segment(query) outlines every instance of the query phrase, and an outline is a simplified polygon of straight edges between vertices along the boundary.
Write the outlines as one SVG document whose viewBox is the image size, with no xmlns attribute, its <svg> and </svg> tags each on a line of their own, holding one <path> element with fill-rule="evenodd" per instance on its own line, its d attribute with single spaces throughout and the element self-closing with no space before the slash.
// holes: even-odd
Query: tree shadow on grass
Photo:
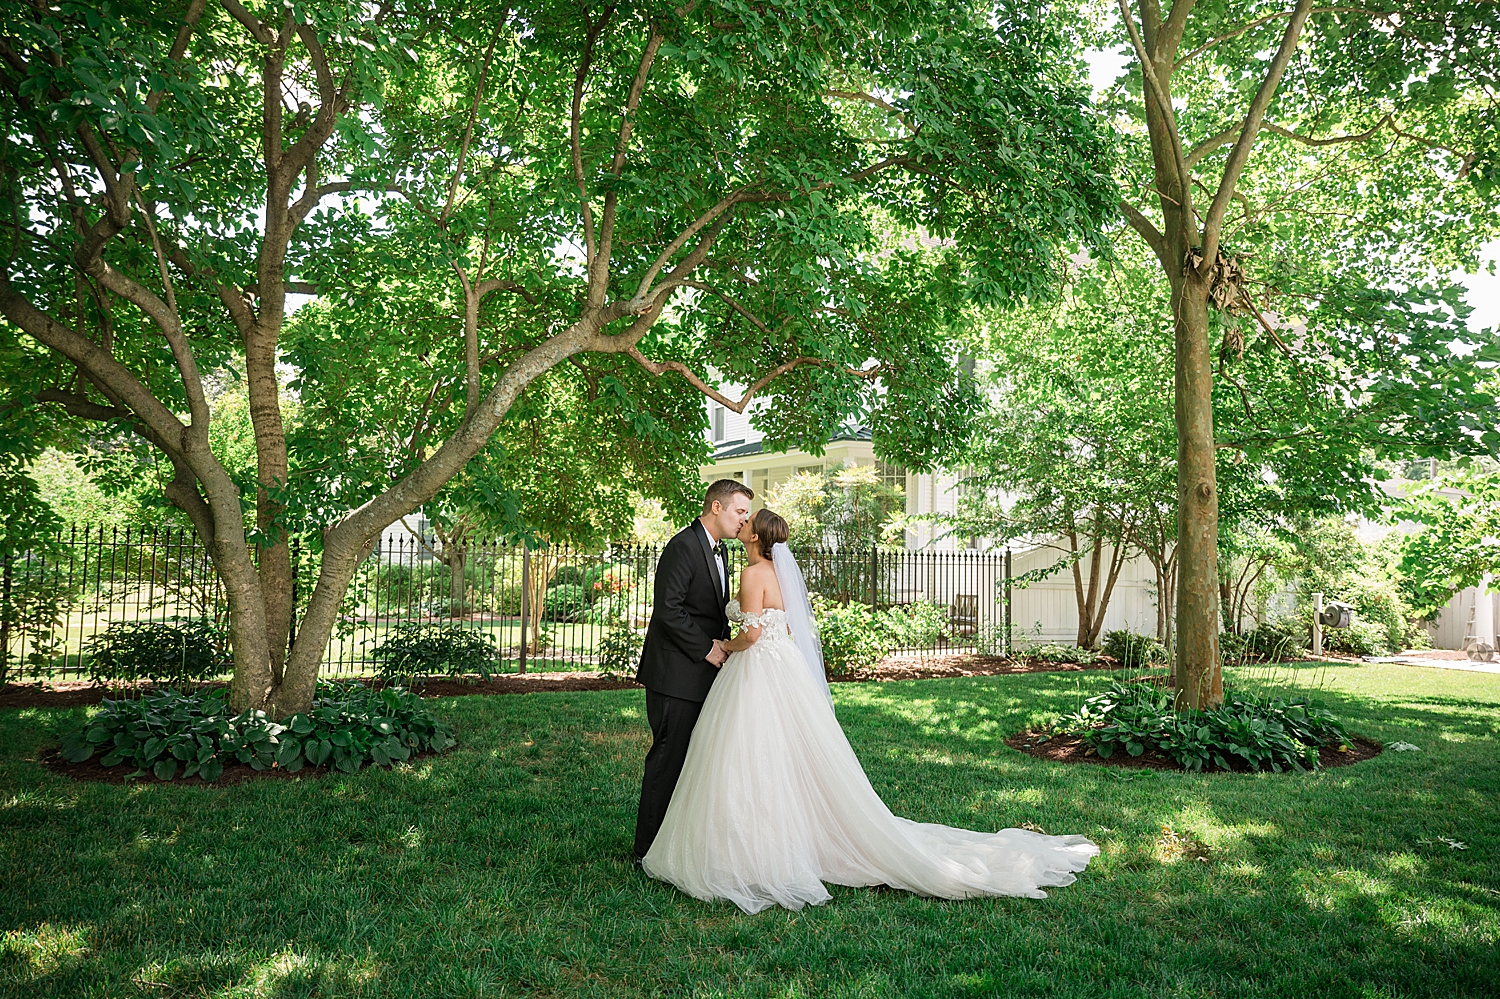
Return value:
<svg viewBox="0 0 1500 999">
<path fill-rule="evenodd" d="M 1077 693 L 1073 683 L 1034 676 L 892 685 L 837 693 L 839 715 L 876 788 L 899 815 L 987 830 L 1029 821 L 1052 833 L 1086 833 L 1105 850 L 1077 882 L 1045 899 L 925 900 L 900 892 L 837 889 L 826 908 L 745 916 L 727 904 L 701 903 L 644 878 L 625 864 L 646 737 L 638 692 L 456 700 L 441 705 L 463 740 L 454 752 L 411 768 L 184 794 L 176 787 L 76 789 L 5 760 L 3 774 L 38 799 L 24 824 L 0 807 L 1 862 L 11 891 L 0 894 L 0 930 L 31 932 L 43 924 L 88 927 L 91 937 L 72 965 L 0 974 L 0 984 L 27 995 L 175 994 L 126 982 L 144 974 L 182 994 L 446 996 L 502 991 L 563 995 L 710 994 L 735 995 L 1004 995 L 1483 995 L 1494 981 L 1500 898 L 1493 885 L 1493 744 L 1446 743 L 1422 754 L 1311 775 L 1157 775 L 1124 779 L 1102 769 L 1045 764 L 1005 748 L 1002 739 L 1040 712 L 1064 710 Z M 1196 837 L 1210 850 L 1207 863 L 1162 854 L 1163 825 Z M 1390 732 L 1461 706 L 1432 704 L 1382 724 Z M 1383 718 L 1390 704 L 1340 691 L 1349 711 Z M 1466 841 L 1469 850 L 1450 849 L 1437 837 Z"/>
</svg>

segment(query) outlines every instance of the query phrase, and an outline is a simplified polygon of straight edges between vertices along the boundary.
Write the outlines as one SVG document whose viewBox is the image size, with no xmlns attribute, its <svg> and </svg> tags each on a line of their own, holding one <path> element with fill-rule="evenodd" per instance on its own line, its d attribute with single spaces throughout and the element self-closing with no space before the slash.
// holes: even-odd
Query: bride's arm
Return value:
<svg viewBox="0 0 1500 999">
<path fill-rule="evenodd" d="M 765 597 L 765 586 L 758 573 L 753 573 L 748 569 L 741 572 L 741 588 L 739 596 L 740 607 L 743 614 L 758 614 L 764 609 Z M 730 653 L 740 651 L 748 648 L 758 640 L 762 629 L 758 626 L 743 628 L 738 636 L 723 646 Z"/>
</svg>

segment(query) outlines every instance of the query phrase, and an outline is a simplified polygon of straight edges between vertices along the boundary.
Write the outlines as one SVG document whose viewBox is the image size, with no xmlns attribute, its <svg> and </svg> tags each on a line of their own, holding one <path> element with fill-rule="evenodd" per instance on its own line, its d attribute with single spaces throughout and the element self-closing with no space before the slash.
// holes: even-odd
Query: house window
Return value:
<svg viewBox="0 0 1500 999">
<path fill-rule="evenodd" d="M 907 472 L 904 468 L 887 464 L 883 462 L 877 462 L 877 469 L 881 482 L 888 487 L 899 489 L 904 493 L 907 487 Z"/>
<path fill-rule="evenodd" d="M 723 441 L 726 436 L 726 409 L 721 406 L 712 406 L 711 413 L 712 437 L 715 443 Z"/>
<path fill-rule="evenodd" d="M 812 474 L 816 475 L 822 473 L 823 469 L 823 465 L 807 465 L 796 467 L 796 474 Z"/>
</svg>

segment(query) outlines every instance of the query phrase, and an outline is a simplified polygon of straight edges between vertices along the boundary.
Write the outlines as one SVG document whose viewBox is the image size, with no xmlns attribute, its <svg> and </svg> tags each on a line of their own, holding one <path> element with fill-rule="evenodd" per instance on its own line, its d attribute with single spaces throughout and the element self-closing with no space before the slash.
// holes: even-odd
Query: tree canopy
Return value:
<svg viewBox="0 0 1500 999">
<path fill-rule="evenodd" d="M 1027 4 L 790 3 L 470 4 L 447 0 L 381 3 L 68 1 L 0 10 L 0 109 L 5 121 L 0 208 L 9 231 L 0 312 L 20 332 L 17 420 L 90 421 L 107 433 L 137 434 L 170 468 L 165 492 L 205 541 L 230 597 L 235 703 L 287 714 L 309 704 L 325 643 L 353 569 L 386 524 L 434 498 L 488 448 L 498 505 L 515 479 L 529 413 L 553 424 L 526 455 L 542 471 L 566 429 L 546 413 L 556 398 L 589 399 L 572 424 L 584 452 L 617 447 L 652 475 L 666 467 L 646 452 L 689 430 L 685 385 L 742 410 L 752 395 L 774 395 L 773 440 L 812 443 L 853 416 L 874 417 L 883 454 L 918 466 L 960 438 L 976 397 L 953 363 L 951 319 L 961 304 L 1050 295 L 1066 250 L 1095 240 L 1115 199 L 1112 145 L 1087 102 L 1072 42 L 1054 12 Z M 256 453 L 254 483 L 238 482 L 212 448 L 205 376 L 227 368 L 244 377 Z M 293 643 L 288 537 L 307 530 L 321 546 L 319 575 Z M 304 421 L 288 430 L 280 362 L 298 358 Z M 288 295 L 314 294 L 319 305 L 292 316 Z M 717 384 L 749 384 L 744 398 L 727 399 Z"/>
</svg>

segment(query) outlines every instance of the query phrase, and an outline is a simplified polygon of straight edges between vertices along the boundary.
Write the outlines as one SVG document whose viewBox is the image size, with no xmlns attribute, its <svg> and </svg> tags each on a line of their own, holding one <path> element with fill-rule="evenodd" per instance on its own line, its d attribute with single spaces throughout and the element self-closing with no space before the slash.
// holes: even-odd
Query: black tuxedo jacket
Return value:
<svg viewBox="0 0 1500 999">
<path fill-rule="evenodd" d="M 719 670 L 704 658 L 711 652 L 713 639 L 730 639 L 730 629 L 726 613 L 728 572 L 727 557 L 715 553 L 715 546 L 697 519 L 671 539 L 662 551 L 657 568 L 654 587 L 654 606 L 636 678 L 650 691 L 699 703 L 704 700 Z M 722 585 L 716 561 L 724 566 Z"/>
</svg>

